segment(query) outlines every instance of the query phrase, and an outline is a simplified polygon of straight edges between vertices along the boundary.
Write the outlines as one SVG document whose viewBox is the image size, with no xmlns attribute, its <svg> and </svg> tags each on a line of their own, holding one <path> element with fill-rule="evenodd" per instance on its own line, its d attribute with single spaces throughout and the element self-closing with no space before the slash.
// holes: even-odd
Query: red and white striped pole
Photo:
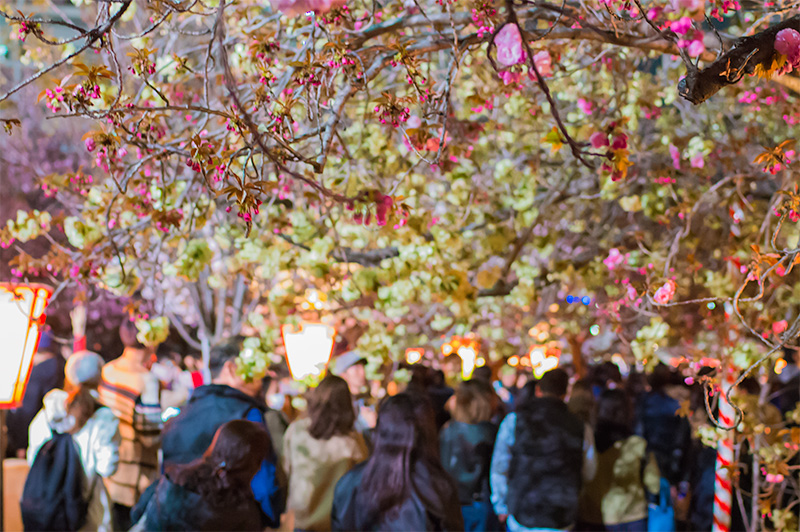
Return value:
<svg viewBox="0 0 800 532">
<path fill-rule="evenodd" d="M 713 520 L 712 532 L 730 532 L 732 504 L 732 491 L 731 470 L 734 460 L 734 430 L 724 431 L 723 437 L 718 441 L 717 450 Z M 728 427 L 732 426 L 736 419 L 735 409 L 721 394 L 719 406 L 719 421 L 721 425 Z M 726 394 L 731 394 L 731 388 L 735 381 L 736 375 L 732 368 L 727 368 L 724 374 L 722 387 Z"/>
</svg>

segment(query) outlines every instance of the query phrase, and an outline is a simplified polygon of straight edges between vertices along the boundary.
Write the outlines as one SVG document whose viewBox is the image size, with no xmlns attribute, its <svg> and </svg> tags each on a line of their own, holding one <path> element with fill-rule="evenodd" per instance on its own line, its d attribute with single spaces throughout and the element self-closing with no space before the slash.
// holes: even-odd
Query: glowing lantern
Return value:
<svg viewBox="0 0 800 532">
<path fill-rule="evenodd" d="M 0 358 L 0 409 L 16 408 L 21 405 L 30 373 L 32 360 L 37 349 L 41 330 L 44 323 L 44 311 L 52 292 L 50 288 L 39 285 L 18 285 L 7 283 L 0 283 L 0 328 L 2 328 L 3 349 Z"/>
<path fill-rule="evenodd" d="M 297 327 L 290 325 L 282 325 L 281 331 L 286 353 L 287 364 L 294 380 L 301 380 L 310 376 L 318 376 L 323 373 L 331 357 L 333 349 L 336 332 L 334 328 L 320 323 L 302 323 Z"/>
<path fill-rule="evenodd" d="M 407 364 L 415 364 L 419 362 L 422 358 L 424 354 L 424 349 L 420 348 L 408 348 L 405 353 L 406 359 Z"/>
<path fill-rule="evenodd" d="M 474 370 L 477 356 L 476 348 L 468 346 L 461 346 L 457 351 L 457 355 L 462 359 L 462 378 L 465 380 L 470 378 Z"/>
</svg>

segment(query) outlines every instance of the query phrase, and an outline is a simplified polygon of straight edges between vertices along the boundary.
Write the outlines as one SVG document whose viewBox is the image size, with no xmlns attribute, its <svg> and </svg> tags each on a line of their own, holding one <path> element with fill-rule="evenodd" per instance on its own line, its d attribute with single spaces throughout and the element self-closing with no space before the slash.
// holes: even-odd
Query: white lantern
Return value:
<svg viewBox="0 0 800 532">
<path fill-rule="evenodd" d="M 287 364 L 294 380 L 301 380 L 310 376 L 319 376 L 324 372 L 332 354 L 336 333 L 335 328 L 319 323 L 308 323 L 304 322 L 297 327 L 290 325 L 282 325 L 281 331 L 286 353 Z"/>
</svg>

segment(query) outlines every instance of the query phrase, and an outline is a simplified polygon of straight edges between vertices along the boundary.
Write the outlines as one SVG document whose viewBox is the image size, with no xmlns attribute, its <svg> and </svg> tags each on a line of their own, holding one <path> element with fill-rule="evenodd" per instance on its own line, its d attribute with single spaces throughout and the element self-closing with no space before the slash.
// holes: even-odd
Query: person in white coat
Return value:
<svg viewBox="0 0 800 532">
<path fill-rule="evenodd" d="M 27 462 L 32 464 L 40 448 L 51 439 L 53 432 L 70 433 L 78 448 L 86 478 L 84 486 L 85 498 L 89 502 L 87 520 L 81 530 L 90 531 L 109 532 L 113 531 L 111 501 L 103 480 L 116 472 L 119 461 L 119 421 L 110 409 L 102 406 L 97 402 L 97 388 L 100 382 L 104 360 L 97 354 L 86 350 L 74 354 L 68 359 L 65 369 L 65 390 L 54 389 L 44 397 L 43 406 L 29 427 L 29 446 L 27 450 Z"/>
</svg>

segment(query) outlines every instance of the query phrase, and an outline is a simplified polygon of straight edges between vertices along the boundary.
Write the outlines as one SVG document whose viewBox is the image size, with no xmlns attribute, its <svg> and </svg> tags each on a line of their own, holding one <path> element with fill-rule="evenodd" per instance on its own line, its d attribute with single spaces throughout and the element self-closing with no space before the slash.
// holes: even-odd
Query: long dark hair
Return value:
<svg viewBox="0 0 800 532">
<path fill-rule="evenodd" d="M 627 393 L 620 389 L 607 389 L 602 392 L 597 402 L 597 425 L 595 435 L 597 450 L 602 452 L 610 448 L 616 442 L 632 435 L 632 411 L 631 400 Z"/>
<path fill-rule="evenodd" d="M 257 424 L 246 420 L 233 420 L 222 425 L 215 434 L 211 444 L 201 458 L 185 465 L 175 465 L 167 468 L 167 475 L 174 483 L 199 494 L 206 500 L 218 506 L 224 506 L 238 502 L 252 496 L 250 485 L 252 479 L 271 450 L 271 441 L 265 429 Z"/>
<path fill-rule="evenodd" d="M 421 396 L 402 393 L 385 399 L 380 405 L 378 421 L 373 440 L 374 450 L 365 467 L 361 482 L 356 495 L 359 507 L 364 509 L 365 522 L 358 528 L 369 528 L 389 513 L 395 510 L 415 491 L 431 514 L 441 517 L 441 509 L 434 499 L 456 488 L 440 463 L 438 437 L 435 422 L 435 414 L 429 402 Z M 431 486 L 416 486 L 411 473 L 421 464 L 426 469 Z"/>
<path fill-rule="evenodd" d="M 309 432 L 312 437 L 319 440 L 327 440 L 338 434 L 343 435 L 349 434 L 353 430 L 355 415 L 351 394 L 347 382 L 338 376 L 328 375 L 320 383 L 310 394 L 308 400 L 308 413 L 311 420 Z"/>
</svg>

